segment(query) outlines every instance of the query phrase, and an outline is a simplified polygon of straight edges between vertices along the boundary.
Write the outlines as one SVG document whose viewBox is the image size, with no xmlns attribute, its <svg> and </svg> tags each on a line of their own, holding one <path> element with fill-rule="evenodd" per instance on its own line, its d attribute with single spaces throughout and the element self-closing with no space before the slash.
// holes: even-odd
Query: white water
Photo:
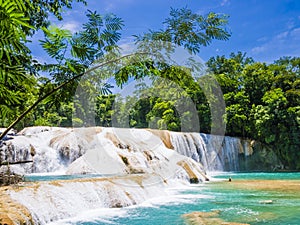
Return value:
<svg viewBox="0 0 300 225">
<path fill-rule="evenodd" d="M 249 141 L 240 139 L 240 138 L 218 136 L 206 134 L 192 133 L 182 133 L 170 132 L 171 136 L 171 140 L 174 147 L 177 152 L 181 154 L 189 157 L 193 159 L 198 162 L 202 163 L 204 167 L 207 171 L 239 171 L 239 154 L 243 154 L 246 156 L 252 153 L 252 149 Z"/>
<path fill-rule="evenodd" d="M 105 174 L 117 174 L 128 173 L 128 168 L 121 159 L 125 156 L 131 166 L 133 166 L 136 171 L 145 172 L 153 171 L 154 164 L 164 164 L 164 158 L 178 157 L 173 150 L 168 149 L 162 142 L 161 138 L 146 130 L 140 129 L 92 128 L 77 128 L 73 129 L 69 128 L 33 127 L 26 128 L 11 140 L 6 140 L 0 150 L 0 156 L 2 161 L 14 162 L 19 161 L 32 160 L 35 162 L 21 166 L 25 173 L 61 172 L 76 173 L 97 172 Z M 205 170 L 210 171 L 239 171 L 239 154 L 250 155 L 252 151 L 249 141 L 243 140 L 239 138 L 216 136 L 212 135 L 195 133 L 189 133 L 169 132 L 171 142 L 174 147 L 175 151 L 182 155 L 186 156 L 202 164 Z M 110 166 L 114 163 L 114 167 Z"/>
<path fill-rule="evenodd" d="M 80 212 L 101 208 L 123 207 L 141 203 L 150 198 L 157 197 L 161 195 L 165 195 L 164 189 L 167 186 L 159 176 L 136 175 L 133 177 L 125 177 L 101 179 L 102 178 L 94 179 L 64 181 L 40 182 L 39 184 L 16 191 L 10 191 L 10 196 L 15 200 L 29 209 L 36 224 L 44 224 L 61 219 L 68 218 L 76 216 Z"/>
<path fill-rule="evenodd" d="M 32 214 L 36 223 L 43 224 L 76 216 L 80 212 L 102 208 L 131 206 L 156 197 L 169 196 L 165 189 L 182 184 L 188 184 L 191 179 L 202 181 L 206 179 L 205 170 L 238 170 L 238 153 L 246 153 L 249 146 L 236 138 L 214 136 L 194 133 L 183 133 L 169 132 L 170 141 L 175 150 L 167 148 L 163 141 L 162 133 L 157 132 L 156 134 L 144 129 L 98 128 L 64 128 L 34 127 L 25 129 L 12 139 L 5 141 L 1 149 L 1 159 L 11 162 L 29 160 L 34 161 L 25 165 L 14 165 L 26 173 L 79 174 L 91 173 L 111 175 L 110 178 L 99 180 L 92 178 L 86 180 L 54 181 L 41 182 L 37 185 L 33 185 L 18 191 L 10 191 L 11 197 L 28 208 Z"/>
<path fill-rule="evenodd" d="M 146 209 L 157 209 L 159 210 L 161 206 L 165 206 L 170 205 L 174 206 L 184 204 L 191 204 L 200 199 L 212 199 L 215 197 L 210 195 L 196 194 L 182 194 L 183 191 L 190 191 L 199 190 L 199 184 L 195 186 L 180 185 L 180 183 L 174 183 L 168 185 L 164 190 L 163 194 L 146 200 L 140 204 L 134 205 L 128 207 L 122 208 L 99 208 L 95 210 L 84 211 L 80 213 L 74 217 L 67 219 L 60 220 L 48 225 L 66 225 L 86 223 L 95 224 L 123 224 L 121 223 L 115 223 L 112 219 L 121 218 L 126 218 L 142 216 L 135 211 Z M 162 220 L 161 223 L 165 223 Z M 172 188 L 168 187 L 172 186 Z M 125 224 L 129 224 L 128 222 Z"/>
</svg>

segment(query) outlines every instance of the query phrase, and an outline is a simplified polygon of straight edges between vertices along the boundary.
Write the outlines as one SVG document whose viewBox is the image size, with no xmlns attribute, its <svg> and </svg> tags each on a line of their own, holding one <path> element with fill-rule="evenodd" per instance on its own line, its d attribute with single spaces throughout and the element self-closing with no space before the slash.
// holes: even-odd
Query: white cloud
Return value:
<svg viewBox="0 0 300 225">
<path fill-rule="evenodd" d="M 136 1 L 134 0 L 115 0 L 113 1 L 109 0 L 105 0 L 104 3 L 104 10 L 107 11 L 111 12 L 112 11 L 118 8 L 120 8 L 125 5 L 129 5 L 134 3 Z"/>
<path fill-rule="evenodd" d="M 231 3 L 228 1 L 230 0 L 222 0 L 221 4 L 219 5 L 224 6 Z"/>
<path fill-rule="evenodd" d="M 290 30 L 291 29 L 295 26 L 295 22 L 294 19 L 290 19 L 286 24 L 286 28 Z"/>
<path fill-rule="evenodd" d="M 252 54 L 253 53 L 256 54 L 264 52 L 266 49 L 266 47 L 264 46 L 258 46 L 251 49 Z"/>
<path fill-rule="evenodd" d="M 297 40 L 299 40 L 300 38 L 300 28 L 296 28 L 292 30 L 290 34 L 291 34 L 291 36 Z"/>
<path fill-rule="evenodd" d="M 52 63 L 56 63 L 56 61 L 52 58 L 45 55 L 46 56 L 37 56 L 33 59 L 37 60 L 40 64 L 48 63 L 46 64 Z"/>
<path fill-rule="evenodd" d="M 124 55 L 133 53 L 136 49 L 136 44 L 135 46 L 134 41 L 132 37 L 130 37 L 122 39 L 119 43 L 119 45 L 121 49 L 122 54 Z"/>
<path fill-rule="evenodd" d="M 60 26 L 64 29 L 70 30 L 73 34 L 74 33 L 80 30 L 80 24 L 76 21 L 70 21 L 66 22 L 64 24 L 64 22 L 59 24 L 59 26 Z"/>
<path fill-rule="evenodd" d="M 105 11 L 111 11 L 116 8 L 116 4 L 114 4 L 111 2 L 110 2 L 106 4 L 104 8 L 105 8 Z"/>
<path fill-rule="evenodd" d="M 259 57 L 266 56 L 270 58 L 278 58 L 284 56 L 295 56 L 299 55 L 300 49 L 300 27 L 291 30 L 287 30 L 276 35 L 268 41 L 264 42 L 264 43 L 254 47 L 251 50 L 251 52 L 254 56 Z"/>
<path fill-rule="evenodd" d="M 259 42 L 264 42 L 268 40 L 269 39 L 265 36 L 262 37 L 256 40 Z"/>
<path fill-rule="evenodd" d="M 74 18 L 78 17 L 78 14 L 84 14 L 82 13 L 86 11 L 84 10 L 88 7 L 84 6 L 81 6 L 80 10 L 72 9 L 73 10 L 68 10 L 64 11 L 64 13 L 65 17 L 63 18 L 67 17 L 71 18 L 74 17 L 76 17 Z"/>
<path fill-rule="evenodd" d="M 230 5 L 230 0 L 223 0 L 218 4 L 211 4 L 207 6 L 201 6 L 201 8 L 200 8 L 196 10 L 195 10 L 197 14 L 198 14 L 202 15 L 207 14 L 213 11 L 216 12 L 220 11 L 220 7 L 222 7 L 226 5 Z"/>
<path fill-rule="evenodd" d="M 280 40 L 287 38 L 287 37 L 289 33 L 290 32 L 286 31 L 284 32 L 283 32 L 275 36 L 275 39 Z"/>
</svg>

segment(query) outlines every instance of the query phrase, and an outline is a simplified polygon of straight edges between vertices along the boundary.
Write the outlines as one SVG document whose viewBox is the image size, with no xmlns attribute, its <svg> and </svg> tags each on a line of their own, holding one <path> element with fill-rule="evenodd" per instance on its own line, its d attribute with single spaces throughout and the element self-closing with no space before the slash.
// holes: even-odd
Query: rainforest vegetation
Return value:
<svg viewBox="0 0 300 225">
<path fill-rule="evenodd" d="M 187 68 L 143 59 L 138 62 L 133 62 L 109 74 L 115 80 L 111 83 L 106 81 L 105 76 L 97 76 L 97 70 L 93 75 L 96 79 L 92 81 L 81 79 L 94 62 L 104 57 L 109 52 L 113 52 L 116 58 L 120 58 L 118 42 L 121 38 L 121 31 L 126 28 L 122 18 L 112 14 L 102 15 L 91 10 L 86 13 L 88 21 L 82 25 L 82 30 L 73 34 L 68 30 L 57 27 L 50 23 L 49 16 L 55 16 L 62 21 L 61 8 L 71 9 L 74 1 L 70 0 L 35 1 L 25 0 L 0 0 L 0 60 L 0 127 L 7 127 L 19 118 L 13 127 L 18 130 L 24 127 L 41 125 L 54 126 L 111 126 L 166 129 L 174 131 L 182 131 L 183 124 L 194 116 L 188 109 L 183 112 L 177 110 L 188 105 L 194 106 L 197 114 L 195 118 L 200 126 L 185 127 L 188 131 L 218 134 L 218 129 L 213 129 L 212 112 L 219 109 L 212 107 L 211 97 L 205 94 L 204 88 Z M 215 79 L 221 89 L 225 104 L 221 123 L 226 124 L 226 135 L 254 139 L 270 146 L 288 169 L 300 169 L 300 58 L 284 56 L 272 63 L 257 62 L 245 53 L 236 52 L 228 56 L 214 56 L 205 63 L 206 79 Z M 192 54 L 198 54 L 201 49 L 216 40 L 227 41 L 231 34 L 226 28 L 229 19 L 226 15 L 211 13 L 204 15 L 199 15 L 186 8 L 182 9 L 171 9 L 169 18 L 163 21 L 163 29 L 135 35 L 135 41 L 163 40 L 183 47 Z M 39 42 L 49 59 L 49 63 L 41 63 L 35 59 L 27 45 L 33 35 L 39 31 L 43 31 L 45 37 Z M 126 97 L 113 93 L 114 85 L 122 87 L 131 80 L 137 80 L 136 91 Z M 80 99 L 87 100 L 77 92 L 79 81 L 83 89 L 93 92 L 94 107 L 91 112 Z M 182 105 L 182 97 L 191 100 Z M 92 121 L 87 119 L 89 114 L 93 115 Z M 85 5 L 84 0 L 75 0 Z M 150 77 L 146 82 L 145 77 Z"/>
</svg>

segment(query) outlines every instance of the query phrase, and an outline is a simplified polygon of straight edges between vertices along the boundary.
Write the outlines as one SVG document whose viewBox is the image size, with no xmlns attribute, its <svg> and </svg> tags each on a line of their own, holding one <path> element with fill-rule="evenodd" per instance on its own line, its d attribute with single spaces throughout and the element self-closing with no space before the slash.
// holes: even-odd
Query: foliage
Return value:
<svg viewBox="0 0 300 225">
<path fill-rule="evenodd" d="M 1 50 L 5 50 L 5 54 L 1 54 L 2 59 L 1 63 L 2 67 L 0 71 L 1 79 L 0 87 L 1 91 L 1 104 L 0 111 L 2 119 L 0 121 L 3 126 L 12 126 L 19 121 L 25 121 L 18 125 L 47 125 L 51 124 L 56 125 L 66 124 L 71 125 L 71 119 L 72 115 L 67 115 L 67 120 L 56 113 L 62 107 L 72 101 L 79 78 L 84 74 L 84 72 L 96 58 L 101 56 L 108 50 L 116 47 L 116 43 L 120 38 L 119 32 L 123 25 L 122 20 L 114 15 L 101 16 L 95 12 L 87 12 L 88 21 L 81 32 L 71 35 L 70 31 L 53 26 L 43 28 L 45 36 L 45 40 L 41 41 L 42 46 L 51 58 L 57 62 L 42 65 L 32 60 L 28 50 L 25 45 L 28 28 L 32 28 L 28 21 L 30 20 L 24 16 L 30 9 L 26 8 L 30 1 L 23 5 L 24 13 L 20 11 L 16 4 L 4 2 L 1 14 L 3 16 L 2 25 L 3 29 L 10 30 L 15 35 L 17 44 L 14 44 L 14 38 L 8 39 L 3 38 Z M 92 89 L 96 92 L 95 87 L 99 88 L 98 93 L 110 93 L 111 84 L 103 83 L 101 76 L 94 76 L 93 85 L 97 85 Z M 44 106 L 38 108 L 39 115 L 37 118 L 30 110 L 43 100 Z M 38 82 L 28 73 L 32 72 L 38 76 L 38 72 L 46 73 L 48 77 L 43 79 L 40 75 Z M 82 85 L 86 87 L 92 87 L 87 80 L 83 80 Z M 26 121 L 27 117 L 28 118 L 34 119 L 34 123 Z M 86 45 L 84 50 L 77 47 Z M 99 36 L 98 43 L 93 39 Z M 91 32 L 97 30 L 93 37 Z M 56 91 L 56 96 L 50 94 Z M 27 99 L 26 95 L 31 97 L 31 99 Z M 14 9 L 19 10 L 15 14 Z M 25 119 L 22 118 L 29 113 Z M 11 73 L 7 68 L 12 69 Z M 2 139 L 4 134 L 0 134 Z"/>
<path fill-rule="evenodd" d="M 37 30 L 43 27 L 48 27 L 50 24 L 49 16 L 51 15 L 55 16 L 58 20 L 63 20 L 62 13 L 63 12 L 65 8 L 70 9 L 72 9 L 72 4 L 75 2 L 83 3 L 84 5 L 88 5 L 87 4 L 86 0 L 41 0 L 27 1 L 27 0 L 22 2 L 25 2 L 25 6 L 30 6 L 30 7 L 25 13 L 26 18 L 30 18 L 29 23 L 31 26 L 37 28 L 34 30 L 27 30 L 27 34 L 32 35 Z"/>
<path fill-rule="evenodd" d="M 87 126 L 91 125 L 167 129 L 175 131 L 192 131 L 218 134 L 225 121 L 228 135 L 255 139 L 271 146 L 288 169 L 300 169 L 300 78 L 300 58 L 283 57 L 271 64 L 256 62 L 244 53 L 233 53 L 227 58 L 223 56 L 212 57 L 206 64 L 209 69 L 209 74 L 196 81 L 192 76 L 192 72 L 202 67 L 191 60 L 188 68 L 174 65 L 170 53 L 174 52 L 174 45 L 182 46 L 192 54 L 200 52 L 201 48 L 211 44 L 213 40 L 228 40 L 231 34 L 226 28 L 229 16 L 213 13 L 199 15 L 186 8 L 180 9 L 171 9 L 170 17 L 165 20 L 163 29 L 135 36 L 140 55 L 120 56 L 118 44 L 124 24 L 122 19 L 112 14 L 102 15 L 92 11 L 87 11 L 88 22 L 82 25 L 82 30 L 74 34 L 67 30 L 49 24 L 49 14 L 62 19 L 62 10 L 66 8 L 70 9 L 75 1 L 86 4 L 86 0 L 57 0 L 41 1 L 0 0 L 0 126 L 7 126 L 17 118 L 17 128 L 34 125 L 65 126 Z M 103 81 L 112 74 L 120 87 L 132 79 L 141 80 L 147 76 L 151 78 L 153 86 L 149 87 L 143 83 L 139 83 L 139 91 L 123 99 L 119 96 L 111 94 L 112 85 Z M 51 63 L 41 64 L 34 60 L 26 44 L 30 36 L 40 29 L 43 30 L 45 38 L 40 42 L 47 55 L 52 59 Z M 224 97 L 226 104 L 225 111 L 220 110 L 219 99 Z M 101 70 L 88 70 L 92 65 L 97 65 Z M 158 60 L 151 59 L 150 54 L 159 55 Z M 220 84 L 223 93 L 216 91 Z M 165 59 L 159 52 L 167 52 Z M 111 68 L 103 66 L 110 62 Z M 87 70 L 89 76 L 83 76 Z M 216 115 L 220 116 L 216 122 Z"/>
<path fill-rule="evenodd" d="M 38 74 L 40 66 L 36 61 L 32 59 L 30 51 L 25 44 L 28 42 L 28 35 L 32 35 L 36 31 L 42 27 L 47 27 L 49 24 L 48 16 L 51 14 L 55 15 L 58 19 L 62 19 L 61 14 L 63 8 L 71 8 L 73 0 L 53 0 L 45 1 L 37 0 L 33 1 L 27 0 L 1 0 L 0 3 L 0 60 L 0 115 L 2 126 L 7 126 L 13 120 L 23 111 L 25 110 L 26 101 L 31 101 L 26 97 L 32 97 L 31 95 L 37 93 L 32 87 L 37 87 L 36 82 L 33 76 Z M 81 2 L 86 3 L 84 0 L 76 0 L 76 2 Z"/>
<path fill-rule="evenodd" d="M 234 54 L 228 59 L 223 56 L 210 59 L 207 64 L 214 73 L 222 88 L 226 105 L 226 113 L 225 117 L 228 135 L 245 137 L 255 139 L 272 146 L 276 154 L 287 167 L 291 169 L 300 169 L 299 161 L 300 157 L 300 137 L 299 108 L 300 104 L 299 77 L 299 71 L 300 62 L 299 58 L 284 57 L 269 65 L 262 63 L 255 62 L 240 53 Z"/>
<path fill-rule="evenodd" d="M 95 111 L 96 117 L 96 125 L 98 126 L 107 127 L 111 127 L 112 125 L 112 116 L 114 111 L 113 110 L 113 106 L 115 101 L 116 95 L 100 95 L 97 97 L 96 104 L 96 113 Z"/>
<path fill-rule="evenodd" d="M 147 33 L 143 35 L 137 36 L 137 40 L 161 40 L 167 42 L 173 43 L 179 46 L 182 46 L 187 49 L 193 53 L 198 53 L 202 46 L 207 46 L 211 43 L 213 39 L 222 40 L 228 40 L 231 35 L 228 31 L 224 28 L 228 22 L 228 16 L 223 14 L 209 13 L 208 15 L 204 16 L 194 13 L 188 8 L 175 9 L 171 8 L 170 15 L 171 16 L 164 21 L 164 29 L 157 31 L 153 31 L 151 30 Z"/>
<path fill-rule="evenodd" d="M 29 19 L 25 17 L 25 12 L 27 9 L 24 3 L 29 3 L 29 1 L 7 0 L 1 0 L 0 3 L 0 104 L 0 115 L 2 119 L 1 122 L 3 126 L 6 126 L 10 119 L 17 115 L 16 114 L 13 107 L 21 107 L 27 96 L 26 92 L 30 92 L 30 85 L 33 85 L 32 77 L 26 74 L 26 69 L 28 62 L 30 59 L 29 51 L 25 44 L 26 44 L 26 33 L 23 31 L 24 27 L 28 28 L 32 28 L 28 22 Z"/>
</svg>

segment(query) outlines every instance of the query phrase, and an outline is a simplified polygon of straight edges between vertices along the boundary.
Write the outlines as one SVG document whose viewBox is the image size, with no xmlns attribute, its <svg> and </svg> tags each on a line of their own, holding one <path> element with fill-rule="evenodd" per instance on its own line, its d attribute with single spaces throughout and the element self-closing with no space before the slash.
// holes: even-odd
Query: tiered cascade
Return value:
<svg viewBox="0 0 300 225">
<path fill-rule="evenodd" d="M 171 141 L 176 151 L 181 154 L 189 157 L 202 164 L 207 171 L 240 171 L 239 162 L 239 155 L 243 155 L 246 156 L 251 155 L 253 151 L 249 140 L 244 140 L 239 138 L 218 136 L 214 135 L 194 133 L 182 133 L 170 132 L 171 136 Z"/>
</svg>

